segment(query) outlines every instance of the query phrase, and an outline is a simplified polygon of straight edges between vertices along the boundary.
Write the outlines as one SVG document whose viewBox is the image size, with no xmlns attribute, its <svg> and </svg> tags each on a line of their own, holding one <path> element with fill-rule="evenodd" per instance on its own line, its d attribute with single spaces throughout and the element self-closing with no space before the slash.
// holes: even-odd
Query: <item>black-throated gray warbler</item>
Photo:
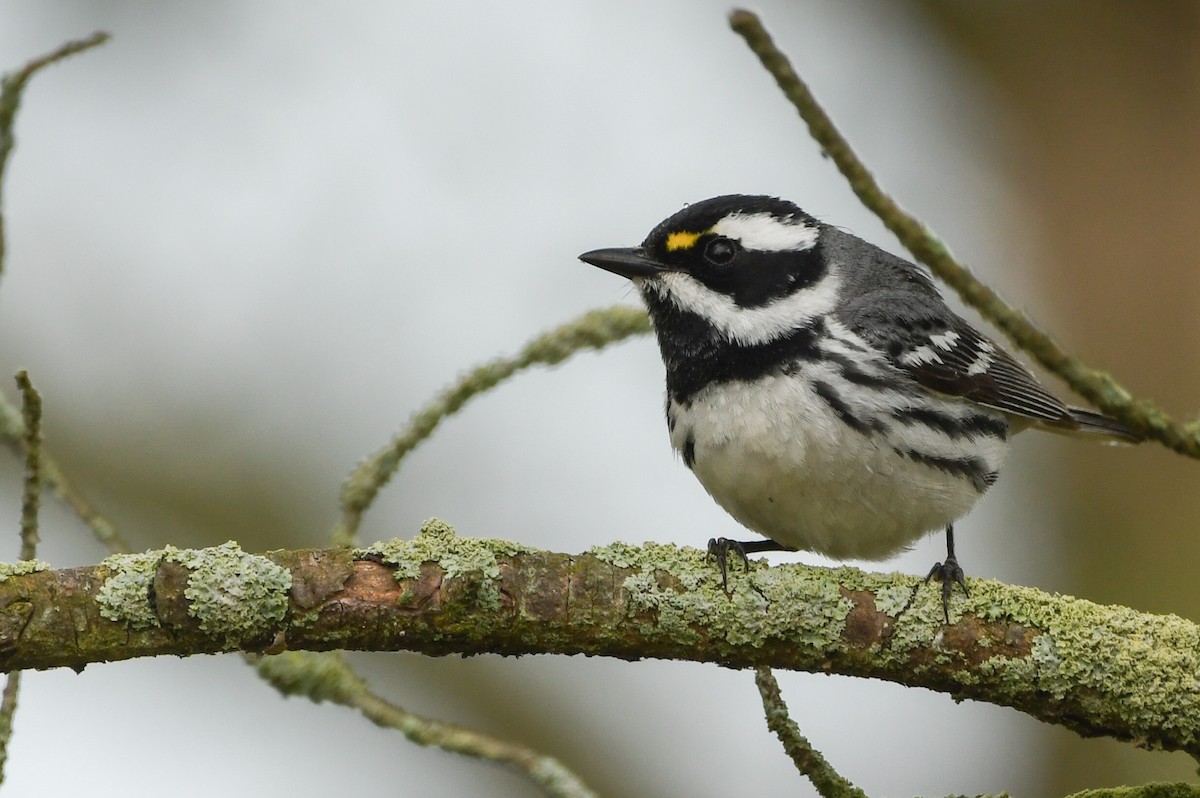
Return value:
<svg viewBox="0 0 1200 798">
<path fill-rule="evenodd" d="M 928 574 L 941 578 L 945 615 L 954 583 L 967 590 L 954 552 L 953 526 L 996 480 L 1012 434 L 1029 427 L 1127 441 L 1140 440 L 1135 432 L 1102 414 L 1068 406 L 1044 389 L 1025 367 L 953 312 L 923 270 L 850 234 L 816 220 L 791 203 L 773 197 L 729 195 L 694 203 L 660 223 L 638 248 L 595 249 L 580 256 L 583 261 L 633 280 L 650 312 L 666 371 L 666 414 L 672 445 L 708 492 L 733 518 L 768 540 L 743 542 L 720 538 L 708 542 L 725 580 L 727 554 L 781 550 L 807 550 L 838 558 L 884 559 L 931 531 L 947 530 L 947 557 Z"/>
</svg>

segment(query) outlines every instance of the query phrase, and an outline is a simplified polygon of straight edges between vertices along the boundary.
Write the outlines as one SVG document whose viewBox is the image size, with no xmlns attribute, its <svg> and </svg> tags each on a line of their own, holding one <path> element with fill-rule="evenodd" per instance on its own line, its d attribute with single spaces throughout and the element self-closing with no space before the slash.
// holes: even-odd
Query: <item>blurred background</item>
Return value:
<svg viewBox="0 0 1200 798">
<path fill-rule="evenodd" d="M 111 43 L 38 74 L 26 91 L 4 193 L 9 252 L 0 288 L 0 375 L 27 368 L 44 398 L 46 439 L 68 474 L 138 548 L 240 541 L 249 550 L 322 545 L 336 517 L 339 483 L 358 460 L 384 443 L 422 402 L 460 372 L 592 307 L 635 300 L 624 281 L 575 260 L 584 249 L 634 244 L 681 204 L 724 192 L 777 194 L 894 252 L 899 246 L 856 201 L 725 19 L 729 6 L 713 2 L 460 3 L 0 2 L 0 69 L 10 70 L 72 38 L 107 29 Z M 837 2 L 760 2 L 755 9 L 881 182 L 1002 293 L 1084 358 L 1181 417 L 1194 417 L 1200 404 L 1200 191 L 1200 4 Z M 114 794 L 314 794 L 337 788 L 363 795 L 536 795 L 530 784 L 497 767 L 414 746 L 342 708 L 280 698 L 234 656 L 137 661 L 26 675 L 6 777 L 11 795 Z M 444 517 L 461 531 L 572 553 L 618 539 L 695 545 L 740 531 L 672 456 L 661 414 L 662 366 L 646 337 L 519 378 L 473 404 L 412 456 L 364 522 L 365 540 L 412 535 L 425 517 Z M 605 796 L 811 794 L 766 729 L 751 673 L 690 664 L 555 657 L 440 659 L 392 653 L 351 657 L 384 695 L 419 713 L 480 727 L 557 756 Z M 1200 466 L 1155 446 L 1111 449 L 1033 434 L 1019 438 L 1002 481 L 959 527 L 959 555 L 969 573 L 1197 619 Z M 1194 777 L 1195 762 L 1050 728 L 1012 711 L 861 679 L 779 673 L 797 723 L 842 773 L 871 794 L 1010 792 L 1050 796 L 1091 786 Z M 58 567 L 96 563 L 106 552 L 54 501 L 46 502 L 40 556 Z M 20 466 L 0 456 L 0 510 L 16 557 Z M 879 568 L 921 574 L 944 553 L 939 535 Z"/>
</svg>

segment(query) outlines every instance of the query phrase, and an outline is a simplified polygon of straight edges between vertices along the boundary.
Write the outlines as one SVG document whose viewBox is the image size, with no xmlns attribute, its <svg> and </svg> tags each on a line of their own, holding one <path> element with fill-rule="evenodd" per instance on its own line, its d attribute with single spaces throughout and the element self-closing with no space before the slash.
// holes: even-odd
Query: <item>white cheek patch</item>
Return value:
<svg viewBox="0 0 1200 798">
<path fill-rule="evenodd" d="M 785 251 L 802 251 L 814 247 L 818 238 L 818 230 L 799 221 L 783 220 L 769 213 L 743 214 L 735 213 L 725 217 L 710 229 L 712 233 L 738 241 L 745 250 L 780 252 Z"/>
<path fill-rule="evenodd" d="M 653 291 L 682 310 L 698 315 L 729 339 L 743 345 L 764 344 L 780 338 L 833 311 L 838 299 L 839 277 L 834 269 L 815 285 L 776 299 L 764 305 L 753 307 L 741 307 L 728 295 L 709 288 L 691 276 L 680 272 L 667 272 L 650 279 L 636 279 L 640 289 Z"/>
</svg>

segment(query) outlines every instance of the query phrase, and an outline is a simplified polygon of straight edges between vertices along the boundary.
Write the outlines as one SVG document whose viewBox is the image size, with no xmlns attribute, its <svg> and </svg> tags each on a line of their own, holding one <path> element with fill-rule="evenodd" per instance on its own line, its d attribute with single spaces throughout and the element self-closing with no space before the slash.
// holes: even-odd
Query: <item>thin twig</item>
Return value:
<svg viewBox="0 0 1200 798">
<path fill-rule="evenodd" d="M 0 185 L 2 187 L 9 154 L 15 143 L 13 124 L 23 91 L 29 79 L 40 69 L 76 53 L 101 45 L 109 39 L 108 33 L 98 32 L 86 38 L 69 42 L 50 52 L 28 62 L 21 68 L 0 78 Z M 0 274 L 3 274 L 5 249 L 4 219 L 0 213 Z"/>
<path fill-rule="evenodd" d="M 789 60 L 776 46 L 756 15 L 746 10 L 735 10 L 730 16 L 730 24 L 760 60 L 808 126 L 811 135 L 840 170 L 864 205 L 878 216 L 914 256 L 1010 338 L 1015 345 L 1038 360 L 1045 368 L 1061 377 L 1073 390 L 1106 412 L 1182 454 L 1200 459 L 1200 424 L 1179 425 L 1151 400 L 1136 399 L 1107 373 L 1091 368 L 1063 349 L 1019 311 L 1009 306 L 950 255 L 945 244 L 883 191 L 790 64 Z"/>
<path fill-rule="evenodd" d="M 112 553 L 127 552 L 132 549 L 114 525 L 105 518 L 74 486 L 66 476 L 51 453 L 43 446 L 40 453 L 41 477 L 44 485 L 55 493 L 91 531 L 94 537 Z M 19 410 L 0 394 L 0 439 L 17 453 L 24 454 L 25 446 L 26 427 Z"/>
<path fill-rule="evenodd" d="M 41 69 L 70 56 L 100 45 L 109 39 L 108 33 L 98 32 L 86 38 L 66 43 L 54 50 L 30 61 L 20 68 L 0 78 L 0 275 L 4 273 L 6 248 L 5 223 L 2 211 L 4 178 L 9 157 L 15 143 L 14 129 L 15 119 L 25 87 L 32 76 Z M 112 524 L 102 517 L 80 493 L 74 489 L 50 453 L 41 448 L 39 452 L 41 481 L 56 493 L 92 531 L 95 537 L 111 551 L 128 551 L 129 547 Z M 28 457 L 28 448 L 25 443 L 28 425 L 22 421 L 21 414 L 6 398 L 0 395 L 0 438 Z"/>
<path fill-rule="evenodd" d="M 555 365 L 583 349 L 600 349 L 651 329 L 645 311 L 621 306 L 587 312 L 573 321 L 532 339 L 516 357 L 498 359 L 474 368 L 442 392 L 411 417 L 406 427 L 385 446 L 355 468 L 344 485 L 341 496 L 343 517 L 331 536 L 334 545 L 344 546 L 353 545 L 362 516 L 380 490 L 394 475 L 404 457 L 433 433 L 444 419 L 457 412 L 472 398 L 493 388 L 502 381 L 533 365 Z"/>
<path fill-rule="evenodd" d="M 13 720 L 15 715 L 20 684 L 21 671 L 13 671 L 7 675 L 0 702 L 0 784 L 4 783 L 8 753 L 8 746 L 12 736 L 13 728 Z"/>
<path fill-rule="evenodd" d="M 867 798 L 866 794 L 838 773 L 801 733 L 796 723 L 791 719 L 777 683 L 770 668 L 760 665 L 755 670 L 755 681 L 761 696 L 768 727 L 777 736 L 799 772 L 808 778 L 819 794 L 825 798 Z"/>
<path fill-rule="evenodd" d="M 38 516 L 42 483 L 40 478 L 41 430 L 41 398 L 30 380 L 27 372 L 22 370 L 15 377 L 23 398 L 22 408 L 24 425 L 25 473 L 22 502 L 19 560 L 34 560 L 38 541 Z M 8 675 L 0 702 L 0 783 L 3 783 L 20 685 L 20 671 L 13 671 Z"/>
<path fill-rule="evenodd" d="M 470 729 L 422 717 L 387 701 L 373 693 L 338 653 L 285 652 L 280 654 L 259 659 L 257 666 L 259 674 L 285 695 L 302 695 L 317 703 L 327 700 L 356 709 L 377 725 L 399 731 L 412 742 L 424 746 L 432 745 L 447 751 L 510 766 L 531 780 L 547 794 L 556 798 L 594 798 L 595 794 L 573 773 L 556 760 L 525 747 Z"/>
<path fill-rule="evenodd" d="M 42 484 L 40 463 L 42 439 L 41 434 L 41 397 L 32 384 L 27 372 L 23 370 L 17 373 L 16 380 L 23 397 L 23 419 L 25 430 L 23 445 L 25 452 L 25 471 L 20 528 L 21 543 L 19 555 L 20 560 L 31 560 L 35 558 L 38 541 L 38 517 Z"/>
</svg>

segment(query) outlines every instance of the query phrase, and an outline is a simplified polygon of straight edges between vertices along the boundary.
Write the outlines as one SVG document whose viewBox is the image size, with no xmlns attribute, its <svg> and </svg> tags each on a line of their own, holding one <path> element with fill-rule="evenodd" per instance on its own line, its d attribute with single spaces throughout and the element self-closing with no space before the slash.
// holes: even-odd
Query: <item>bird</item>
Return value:
<svg viewBox="0 0 1200 798">
<path fill-rule="evenodd" d="M 883 560 L 928 534 L 945 530 L 947 554 L 924 579 L 939 578 L 946 624 L 954 586 L 969 594 L 954 548 L 954 526 L 997 480 L 1013 435 L 1030 428 L 1112 442 L 1138 442 L 1140 432 L 1099 412 L 1067 405 L 1044 387 L 1027 367 L 953 311 L 923 269 L 842 229 L 817 220 L 791 202 L 773 196 L 731 194 L 689 204 L 654 227 L 639 247 L 593 249 L 578 256 L 583 262 L 631 280 L 647 308 L 665 368 L 667 426 L 672 447 L 718 505 L 763 540 L 710 539 L 708 549 L 728 590 L 727 558 L 733 553 L 748 568 L 747 553 L 808 550 L 835 559 Z"/>
</svg>

